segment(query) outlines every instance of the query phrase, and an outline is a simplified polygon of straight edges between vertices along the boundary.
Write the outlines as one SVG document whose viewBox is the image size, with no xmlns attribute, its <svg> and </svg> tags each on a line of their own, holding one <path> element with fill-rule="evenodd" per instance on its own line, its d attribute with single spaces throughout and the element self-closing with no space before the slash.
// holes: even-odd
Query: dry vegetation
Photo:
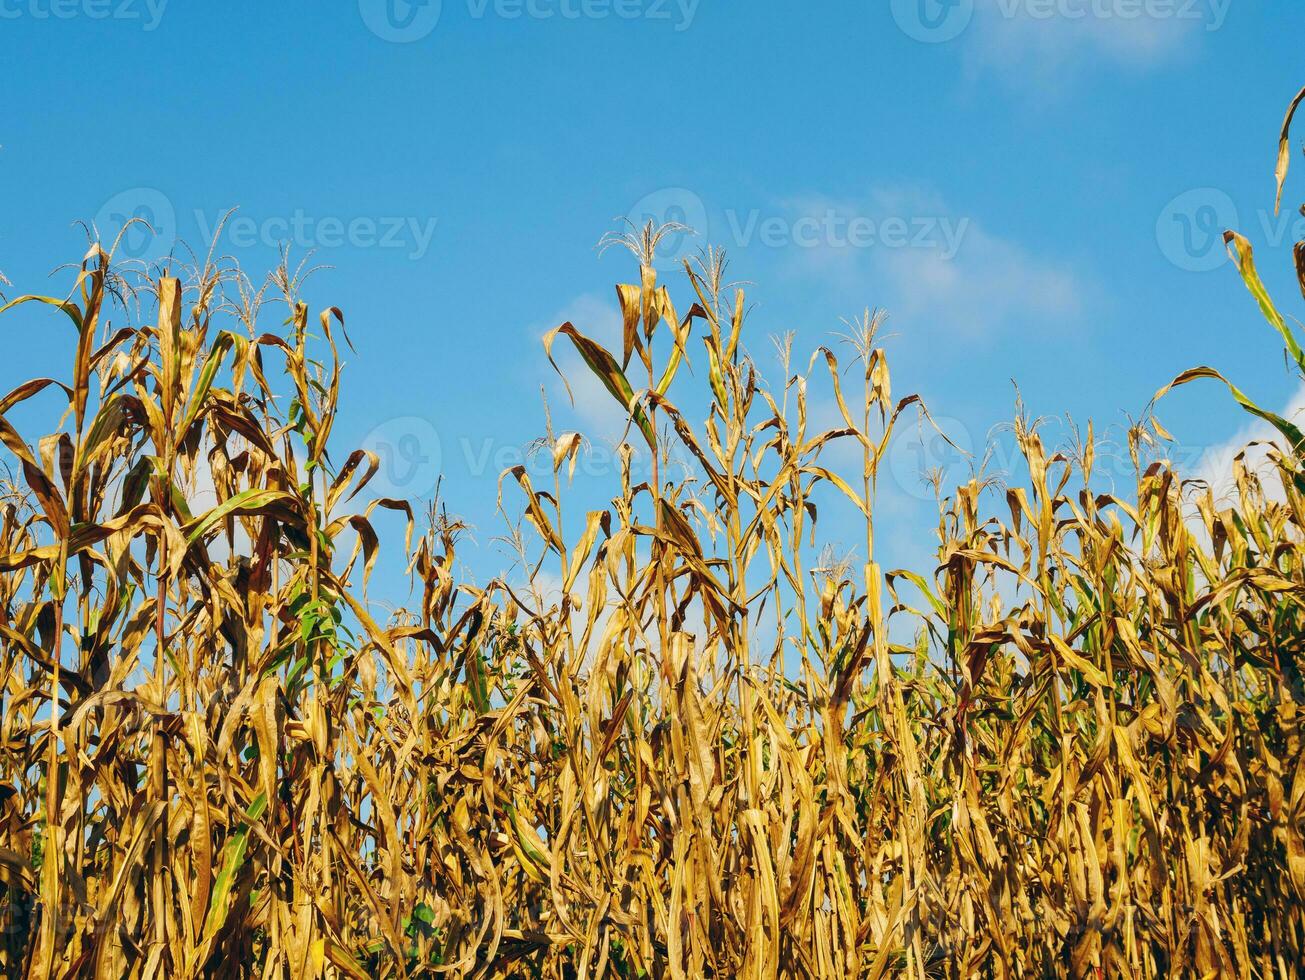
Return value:
<svg viewBox="0 0 1305 980">
<path fill-rule="evenodd" d="M 746 355 L 743 295 L 728 295 L 717 256 L 688 272 L 678 310 L 648 262 L 655 229 L 624 242 L 641 258 L 639 283 L 619 286 L 625 348 L 609 353 L 566 324 L 548 342 L 576 348 L 628 413 L 631 443 L 693 459 L 694 480 L 621 478 L 606 510 L 574 516 L 563 503 L 579 437 L 549 432 L 556 479 L 540 490 L 522 468 L 503 475 L 504 507 L 521 506 L 554 594 L 464 584 L 454 559 L 461 528 L 437 507 L 415 515 L 402 500 L 367 500 L 376 458 L 327 456 L 337 403 L 342 316 L 311 316 L 286 270 L 257 291 L 236 271 L 209 261 L 184 276 L 123 277 L 95 245 L 67 301 L 45 299 L 76 342 L 71 377 L 31 381 L 0 399 L 0 430 L 13 470 L 0 503 L 0 632 L 4 677 L 0 747 L 0 961 L 7 976 L 453 976 L 553 977 L 1296 976 L 1305 953 L 1305 487 L 1298 429 L 1265 412 L 1284 437 L 1263 475 L 1238 462 L 1235 495 L 1221 502 L 1145 454 L 1165 433 L 1150 416 L 1131 432 L 1136 485 L 1110 495 L 1095 491 L 1092 430 L 1070 451 L 1050 452 L 1028 418 L 1014 424 L 1031 479 L 1004 496 L 975 480 L 943 496 L 933 573 L 889 572 L 874 562 L 874 489 L 887 442 L 918 403 L 893 397 L 874 317 L 857 324 L 843 366 L 829 350 L 768 388 Z M 413 607 L 378 621 L 364 594 L 375 560 L 403 560 L 372 528 L 379 508 L 407 523 Z M 809 561 L 818 497 L 842 495 L 865 519 L 860 566 Z M 1305 353 L 1261 286 L 1244 239 L 1229 237 L 1243 277 L 1304 372 Z M 26 399 L 59 407 L 56 431 L 29 444 L 8 419 Z M 709 384 L 710 415 L 698 425 L 675 407 L 688 359 Z M 841 426 L 812 432 L 806 411 L 816 386 L 837 396 Z M 835 440 L 855 446 L 863 464 L 840 476 L 822 458 Z M 279 333 L 255 324 L 272 298 L 290 311 Z"/>
</svg>

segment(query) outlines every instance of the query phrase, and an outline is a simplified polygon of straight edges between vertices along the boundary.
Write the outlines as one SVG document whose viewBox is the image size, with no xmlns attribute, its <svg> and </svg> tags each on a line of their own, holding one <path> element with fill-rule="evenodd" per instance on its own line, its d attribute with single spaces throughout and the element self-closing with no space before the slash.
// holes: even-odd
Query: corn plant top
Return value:
<svg viewBox="0 0 1305 980">
<path fill-rule="evenodd" d="M 619 285 L 623 349 L 608 351 L 569 322 L 547 336 L 546 357 L 573 346 L 629 425 L 607 508 L 579 516 L 567 510 L 567 482 L 585 440 L 545 425 L 552 485 L 538 486 L 523 466 L 502 474 L 502 505 L 524 518 L 517 540 L 534 584 L 474 586 L 459 576 L 460 523 L 439 507 L 368 495 L 378 457 L 334 446 L 344 313 L 309 313 L 288 263 L 258 289 L 236 268 L 121 270 L 109 244 L 91 246 L 67 298 L 34 297 L 75 340 L 73 362 L 0 398 L 0 431 L 10 464 L 0 499 L 0 964 L 9 977 L 558 977 L 1295 976 L 1305 958 L 1305 488 L 1301 431 L 1208 366 L 1173 381 L 1215 380 L 1282 437 L 1258 469 L 1239 456 L 1222 500 L 1146 453 L 1167 434 L 1150 413 L 1129 432 L 1133 485 L 1099 492 L 1094 432 L 1057 451 L 1021 413 L 1013 428 L 1030 479 L 997 493 L 981 477 L 940 491 L 936 564 L 917 570 L 886 570 L 875 561 L 875 483 L 904 418 L 931 424 L 918 398 L 894 395 L 876 314 L 852 324 L 847 350 L 822 350 L 767 385 L 748 356 L 745 296 L 729 291 L 718 252 L 663 283 L 651 263 L 661 229 L 650 226 L 617 240 L 634 254 L 638 281 Z M 821 502 L 834 496 L 856 515 L 857 562 L 810 558 Z M 1305 372 L 1298 335 L 1261 284 L 1248 241 L 1231 231 L 1227 241 L 1254 302 Z M 417 583 L 409 607 L 381 614 L 365 593 L 377 561 L 401 562 Z M 49 433 L 19 433 L 11 411 L 49 405 Z M 808 411 L 817 389 L 838 405 L 836 428 L 816 431 Z M 407 524 L 403 542 L 380 540 L 379 512 Z M 694 383 L 709 406 L 701 420 L 679 408 Z M 285 327 L 268 332 L 260 312 L 283 302 Z M 830 463 L 832 443 L 854 446 L 851 470 Z M 670 453 L 692 461 L 690 478 L 665 472 Z M 1287 178 L 1289 111 L 1276 180 Z M 651 477 L 635 479 L 634 454 L 648 454 Z M 1305 244 L 1295 254 L 1305 289 Z"/>
</svg>

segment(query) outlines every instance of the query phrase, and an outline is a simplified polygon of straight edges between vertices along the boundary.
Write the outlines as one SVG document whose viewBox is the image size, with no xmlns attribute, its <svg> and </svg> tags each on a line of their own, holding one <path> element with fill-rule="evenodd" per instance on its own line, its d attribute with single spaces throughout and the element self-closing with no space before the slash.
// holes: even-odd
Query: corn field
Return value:
<svg viewBox="0 0 1305 980">
<path fill-rule="evenodd" d="M 1300 976 L 1305 938 L 1305 436 L 1209 368 L 1197 367 L 1165 386 L 1213 379 L 1282 435 L 1261 467 L 1239 456 L 1224 499 L 1151 455 L 1169 436 L 1151 411 L 1129 431 L 1134 484 L 1101 492 L 1094 430 L 1058 450 L 1023 413 L 1013 423 L 1028 482 L 940 487 L 936 560 L 920 571 L 885 569 L 875 559 L 875 490 L 890 441 L 930 418 L 917 397 L 894 395 L 878 315 L 851 323 L 847 344 L 801 359 L 781 343 L 783 376 L 766 382 L 752 358 L 745 299 L 714 250 L 663 283 L 652 261 L 662 229 L 649 226 L 608 242 L 631 250 L 637 282 L 619 285 L 623 349 L 608 351 L 569 322 L 546 336 L 546 360 L 571 347 L 608 390 L 628 432 L 606 509 L 576 514 L 566 501 L 583 436 L 544 428 L 553 481 L 537 487 L 525 466 L 503 473 L 499 493 L 534 585 L 472 584 L 458 572 L 465 528 L 438 503 L 369 497 L 378 458 L 332 441 L 347 339 L 341 310 L 310 311 L 288 261 L 261 286 L 212 255 L 191 267 L 119 268 L 110 243 L 90 245 L 65 299 L 35 296 L 75 352 L 68 373 L 29 381 L 0 399 L 0 434 L 7 451 L 0 516 L 0 889 L 0 962 L 7 977 L 1267 977 Z M 1226 242 L 1253 300 L 1305 375 L 1300 338 L 1261 283 L 1248 240 L 1231 231 Z M 856 514 L 856 562 L 815 557 L 830 499 Z M 415 583 L 409 608 L 382 611 L 366 590 L 379 560 L 404 569 Z M 18 432 L 11 412 L 29 400 L 52 420 L 49 434 Z M 839 425 L 821 432 L 808 423 L 816 393 L 837 403 Z M 699 380 L 710 409 L 700 421 L 676 406 Z M 860 462 L 840 473 L 829 460 L 836 442 Z M 1289 164 L 1289 111 L 1278 166 L 1279 197 Z M 667 476 L 671 457 L 691 460 L 692 478 Z M 1294 254 L 1305 291 L 1305 242 Z"/>
</svg>

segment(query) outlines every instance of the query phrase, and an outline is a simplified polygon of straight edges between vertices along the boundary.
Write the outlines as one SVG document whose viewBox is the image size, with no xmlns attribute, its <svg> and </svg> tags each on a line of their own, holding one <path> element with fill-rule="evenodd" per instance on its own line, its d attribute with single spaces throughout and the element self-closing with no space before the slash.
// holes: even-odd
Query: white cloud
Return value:
<svg viewBox="0 0 1305 980">
<path fill-rule="evenodd" d="M 792 222 L 800 215 L 838 214 L 845 223 L 852 217 L 868 219 L 880 232 L 896 223 L 909 229 L 905 238 L 878 237 L 866 247 L 852 247 L 844 239 L 814 247 L 787 249 L 790 271 L 803 275 L 818 275 L 857 290 L 886 280 L 889 289 L 880 301 L 896 315 L 926 321 L 949 333 L 977 335 L 999 328 L 1017 316 L 1048 324 L 1076 317 L 1083 310 L 1085 287 L 1070 264 L 1039 256 L 982 226 L 978 220 L 950 209 L 937 192 L 912 185 L 876 187 L 861 201 L 838 201 L 810 196 L 781 202 Z"/>
<path fill-rule="evenodd" d="M 1083 290 L 1074 272 L 1067 266 L 1034 255 L 1022 247 L 971 224 L 963 249 L 950 261 L 936 252 L 909 249 L 885 253 L 882 265 L 896 292 L 895 313 L 916 318 L 929 318 L 944 330 L 970 334 L 983 333 L 1006 323 L 1014 316 L 1057 320 L 1075 317 L 1082 311 Z"/>
<path fill-rule="evenodd" d="M 1226 506 L 1236 501 L 1237 489 L 1232 470 L 1235 458 L 1245 450 L 1246 465 L 1260 476 L 1267 498 L 1280 501 L 1284 499 L 1281 483 L 1273 473 L 1267 457 L 1271 445 L 1283 451 L 1287 442 L 1278 431 L 1266 421 L 1254 417 L 1228 439 L 1205 450 L 1194 472 L 1183 475 L 1202 480 L 1209 485 L 1219 505 Z M 1305 383 L 1292 396 L 1278 415 L 1299 426 L 1305 423 Z M 1253 442 L 1263 444 L 1246 449 Z"/>
<path fill-rule="evenodd" d="M 1184 59 L 1203 35 L 1223 27 L 1231 0 L 977 0 L 966 53 L 967 68 L 975 75 L 991 69 L 1022 83 L 1035 79 L 1040 95 L 1052 94 L 1058 84 L 1096 62 L 1141 71 Z"/>
</svg>

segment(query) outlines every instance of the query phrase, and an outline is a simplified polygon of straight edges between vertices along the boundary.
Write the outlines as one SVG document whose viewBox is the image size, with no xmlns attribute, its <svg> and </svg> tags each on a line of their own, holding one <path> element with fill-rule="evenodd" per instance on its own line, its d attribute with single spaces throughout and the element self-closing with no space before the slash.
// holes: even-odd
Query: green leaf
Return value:
<svg viewBox="0 0 1305 980">
<path fill-rule="evenodd" d="M 570 387 L 552 355 L 552 345 L 559 334 L 568 336 L 584 361 L 609 392 L 625 409 L 639 427 L 652 451 L 656 453 L 656 436 L 650 421 L 642 406 L 637 403 L 634 390 L 614 357 L 604 348 L 577 331 L 571 323 L 567 322 L 547 334 L 544 338 L 545 350 L 551 364 L 562 378 L 570 396 Z"/>
<path fill-rule="evenodd" d="M 32 301 L 43 303 L 61 309 L 72 321 L 80 336 L 82 328 L 82 313 L 79 307 L 70 302 L 50 297 L 35 295 L 26 295 L 17 298 L 0 308 L 0 313 L 4 313 L 10 309 Z"/>
<path fill-rule="evenodd" d="M 235 495 L 185 526 L 187 546 L 191 545 L 205 533 L 225 518 L 236 513 L 261 513 L 279 504 L 293 505 L 296 501 L 293 496 L 283 491 L 253 488 Z"/>
<path fill-rule="evenodd" d="M 246 857 L 251 823 L 261 817 L 267 806 L 267 793 L 260 793 L 245 812 L 246 821 L 240 824 L 223 848 L 221 869 L 216 879 L 205 922 L 203 941 L 211 940 L 223 926 L 229 912 L 229 898 L 237 875 Z"/>
<path fill-rule="evenodd" d="M 1154 400 L 1158 400 L 1174 388 L 1198 379 L 1212 379 L 1223 383 L 1241 407 L 1251 414 L 1266 421 L 1276 429 L 1287 439 L 1292 450 L 1299 458 L 1305 450 L 1305 433 L 1293 423 L 1273 413 L 1261 408 L 1247 397 L 1244 393 L 1213 368 L 1202 366 L 1184 372 L 1168 385 L 1158 391 Z"/>
<path fill-rule="evenodd" d="M 1274 305 L 1256 271 L 1252 248 L 1248 240 L 1234 231 L 1225 231 L 1225 241 L 1249 290 L 1255 298 L 1264 316 L 1283 338 L 1289 352 L 1301 371 L 1305 373 L 1305 354 L 1292 331 Z"/>
<path fill-rule="evenodd" d="M 206 359 L 179 431 L 183 439 L 201 409 L 210 388 L 227 352 L 231 349 L 237 338 L 226 330 L 219 334 Z"/>
</svg>

